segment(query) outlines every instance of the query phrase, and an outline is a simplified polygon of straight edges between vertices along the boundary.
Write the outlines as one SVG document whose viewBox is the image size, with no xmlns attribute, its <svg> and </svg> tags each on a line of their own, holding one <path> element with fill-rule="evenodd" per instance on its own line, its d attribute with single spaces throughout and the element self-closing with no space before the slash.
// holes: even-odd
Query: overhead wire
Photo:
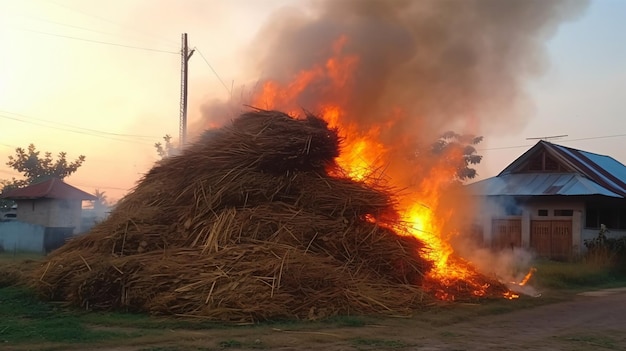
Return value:
<svg viewBox="0 0 626 351">
<path fill-rule="evenodd" d="M 571 139 L 565 139 L 559 141 L 561 142 L 570 142 L 590 140 L 602 139 L 622 137 L 626 137 L 626 134 L 616 134 L 612 135 L 596 136 L 590 137 L 586 137 Z M 534 144 L 524 144 L 526 145 L 505 146 L 501 147 L 497 147 L 477 149 L 477 151 L 483 151 L 500 150 L 520 148 L 526 148 L 531 146 Z"/>
<path fill-rule="evenodd" d="M 40 121 L 46 123 L 56 124 L 90 132 L 98 133 L 113 136 L 128 137 L 137 138 L 148 139 L 152 140 L 160 137 L 151 135 L 143 135 L 131 134 L 117 133 L 99 130 L 88 128 L 81 127 L 61 122 L 51 121 L 22 114 L 3 110 L 0 110 L 0 114 L 6 114 L 18 116 L 29 119 Z"/>
<path fill-rule="evenodd" d="M 20 14 L 17 14 L 18 16 L 34 20 L 52 24 L 65 27 L 83 30 L 83 31 L 87 31 L 95 33 L 113 36 L 119 36 L 119 34 L 107 32 L 102 31 L 90 28 L 64 23 L 46 19 L 32 16 L 28 16 Z"/>
<path fill-rule="evenodd" d="M 179 55 L 180 53 L 175 51 L 171 51 L 152 48 L 135 46 L 131 45 L 110 42 L 76 37 L 65 35 L 45 32 L 24 28 L 14 27 L 17 29 L 30 32 L 51 36 L 64 38 L 81 41 L 101 44 L 106 45 L 135 49 L 147 51 L 165 53 Z"/>
<path fill-rule="evenodd" d="M 159 40 L 166 41 L 170 44 L 174 44 L 178 45 L 179 43 L 170 39 L 162 37 L 158 37 L 155 35 L 121 23 L 90 13 L 62 4 L 55 1 L 49 0 L 47 2 L 66 9 L 70 11 L 74 12 L 106 22 L 113 24 L 126 29 L 129 29 L 150 38 Z"/>
<path fill-rule="evenodd" d="M 10 116 L 0 113 L 0 118 L 12 120 L 24 123 L 32 124 L 48 128 L 64 131 L 80 134 L 93 136 L 107 139 L 112 140 L 125 142 L 146 145 L 153 145 L 143 141 L 131 140 L 127 139 L 123 139 L 91 132 L 84 131 L 54 126 L 55 125 L 48 125 L 53 123 L 51 122 L 46 122 L 50 124 L 40 122 L 27 120 L 16 117 Z"/>
<path fill-rule="evenodd" d="M 222 85 L 226 90 L 229 94 L 229 95 L 232 94 L 231 88 L 230 90 L 217 72 L 202 53 L 197 47 L 194 47 L 194 50 L 197 51 L 204 61 L 214 74 Z"/>
</svg>

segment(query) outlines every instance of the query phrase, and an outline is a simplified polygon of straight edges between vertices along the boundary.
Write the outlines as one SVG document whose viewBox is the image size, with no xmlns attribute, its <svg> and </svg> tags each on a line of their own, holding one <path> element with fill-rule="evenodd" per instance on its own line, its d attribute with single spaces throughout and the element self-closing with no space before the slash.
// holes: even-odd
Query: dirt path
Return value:
<svg viewBox="0 0 626 351">
<path fill-rule="evenodd" d="M 626 350 L 626 287 L 578 295 L 570 301 L 540 306 L 500 314 L 475 317 L 456 313 L 463 307 L 458 305 L 447 311 L 452 313 L 438 318 L 438 314 L 407 319 L 402 318 L 377 320 L 370 325 L 340 328 L 325 326 L 318 328 L 302 327 L 297 325 L 278 327 L 267 326 L 202 330 L 166 330 L 123 341 L 123 344 L 71 345 L 59 349 L 112 351 L 247 350 L 260 349 L 281 351 L 302 350 L 346 351 L 359 350 L 419 350 L 423 351 L 464 350 L 510 350 L 514 351 L 541 350 Z M 21 344 L 18 350 L 42 350 L 54 345 L 27 345 Z M 455 322 L 459 316 L 466 321 Z M 478 306 L 465 306 L 471 309 Z"/>
<path fill-rule="evenodd" d="M 228 348 L 232 350 L 254 349 L 255 341 L 273 350 L 323 350 L 328 351 L 351 350 L 421 350 L 425 351 L 458 350 L 626 350 L 626 287 L 577 296 L 572 301 L 536 307 L 504 314 L 485 316 L 469 321 L 441 326 L 433 326 L 418 320 L 393 320 L 380 325 L 375 325 L 358 328 L 345 328 L 329 330 L 295 332 L 275 331 L 253 335 L 231 335 L 231 340 L 243 340 L 242 347 Z"/>
<path fill-rule="evenodd" d="M 417 347 L 416 350 L 504 350 L 626 350 L 626 289 L 622 288 L 578 295 L 573 301 L 529 309 L 498 316 L 489 316 L 480 318 L 475 321 L 452 325 L 445 328 L 445 332 L 453 333 L 450 337 L 426 340 L 423 348 Z"/>
</svg>

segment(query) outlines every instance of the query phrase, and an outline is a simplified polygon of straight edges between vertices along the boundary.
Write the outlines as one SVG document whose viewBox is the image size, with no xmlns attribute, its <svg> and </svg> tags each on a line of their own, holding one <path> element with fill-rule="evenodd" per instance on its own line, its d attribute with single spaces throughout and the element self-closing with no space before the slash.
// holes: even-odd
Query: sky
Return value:
<svg viewBox="0 0 626 351">
<path fill-rule="evenodd" d="M 105 191 L 111 200 L 120 199 L 158 159 L 154 146 L 166 134 L 179 137 L 180 63 L 180 36 L 188 32 L 189 46 L 196 49 L 189 61 L 189 126 L 197 126 L 204 106 L 212 100 L 229 99 L 231 87 L 253 85 L 255 72 L 249 66 L 250 44 L 262 44 L 257 34 L 274 12 L 286 6 L 303 7 L 307 4 L 300 0 L 185 0 L 112 0 L 108 1 L 76 0 L 0 0 L 0 180 L 20 176 L 4 163 L 17 147 L 27 147 L 31 142 L 42 152 L 67 152 L 69 160 L 86 155 L 85 164 L 65 181 L 88 192 Z M 591 2 L 583 14 L 560 25 L 557 32 L 546 40 L 547 60 L 544 74 L 524 82 L 530 108 L 522 124 L 484 131 L 479 153 L 485 157 L 478 167 L 478 180 L 494 176 L 537 141 L 527 139 L 561 135 L 567 135 L 552 141 L 566 146 L 611 156 L 626 165 L 626 0 L 597 0 Z M 189 134 L 199 134 L 200 130 L 190 130 Z"/>
</svg>

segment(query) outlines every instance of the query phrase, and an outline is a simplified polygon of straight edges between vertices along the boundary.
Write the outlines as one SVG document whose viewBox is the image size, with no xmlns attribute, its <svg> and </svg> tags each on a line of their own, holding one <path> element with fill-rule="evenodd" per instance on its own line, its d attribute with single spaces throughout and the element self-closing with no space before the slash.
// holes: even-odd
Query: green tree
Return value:
<svg viewBox="0 0 626 351">
<path fill-rule="evenodd" d="M 4 180 L 0 181 L 0 193 L 8 190 L 26 186 L 38 181 L 54 177 L 62 179 L 74 173 L 82 165 L 85 160 L 85 156 L 81 155 L 75 160 L 71 162 L 67 160 L 67 154 L 64 152 L 60 152 L 55 160 L 51 152 L 46 152 L 42 154 L 36 148 L 34 144 L 30 144 L 26 149 L 17 147 L 15 155 L 8 157 L 9 161 L 5 164 L 23 174 L 24 179 L 19 179 L 13 178 L 10 180 Z M 12 207 L 13 201 L 0 201 L 0 208 Z"/>
<path fill-rule="evenodd" d="M 63 179 L 72 174 L 82 165 L 85 160 L 85 155 L 80 155 L 75 161 L 68 162 L 66 152 L 60 152 L 55 161 L 51 152 L 45 152 L 42 157 L 40 151 L 37 151 L 34 144 L 30 144 L 27 149 L 17 147 L 15 156 L 8 156 L 9 160 L 6 164 L 17 171 L 23 174 L 25 178 L 23 181 L 17 181 L 19 186 L 27 185 L 42 179 L 55 178 Z"/>
<path fill-rule="evenodd" d="M 158 155 L 163 159 L 167 158 L 168 157 L 176 155 L 178 153 L 178 149 L 176 148 L 172 142 L 172 138 L 173 137 L 168 134 L 167 134 L 163 137 L 164 143 L 158 142 L 154 144 L 155 147 Z"/>
<path fill-rule="evenodd" d="M 456 168 L 456 176 L 458 180 L 463 181 L 476 177 L 477 173 L 471 166 L 479 164 L 482 160 L 482 156 L 477 154 L 475 146 L 483 140 L 483 136 L 477 136 L 469 134 L 462 135 L 451 131 L 442 134 L 436 142 L 432 146 L 432 152 L 436 155 L 444 158 L 443 161 Z"/>
</svg>

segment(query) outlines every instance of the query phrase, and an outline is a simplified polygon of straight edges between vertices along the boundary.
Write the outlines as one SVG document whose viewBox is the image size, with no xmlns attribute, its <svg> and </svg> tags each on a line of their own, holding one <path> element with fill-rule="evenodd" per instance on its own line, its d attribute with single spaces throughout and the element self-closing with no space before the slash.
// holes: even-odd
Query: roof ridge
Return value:
<svg viewBox="0 0 626 351">
<path fill-rule="evenodd" d="M 53 188 L 56 180 L 58 179 L 54 177 L 51 177 L 50 180 L 49 185 L 47 189 L 44 194 L 44 196 L 49 195 Z"/>
</svg>

